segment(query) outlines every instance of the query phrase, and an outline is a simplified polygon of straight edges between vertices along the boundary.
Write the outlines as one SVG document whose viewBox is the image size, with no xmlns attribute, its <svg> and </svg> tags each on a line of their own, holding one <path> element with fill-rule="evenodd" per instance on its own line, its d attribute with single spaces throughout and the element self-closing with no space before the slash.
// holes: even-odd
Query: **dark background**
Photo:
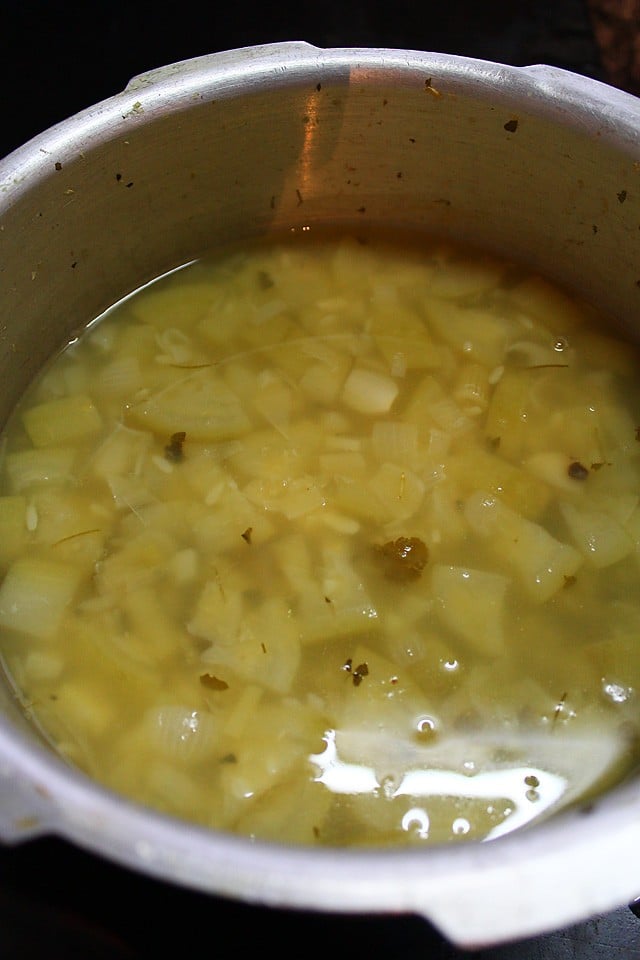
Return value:
<svg viewBox="0 0 640 960">
<path fill-rule="evenodd" d="M 9 3 L 0 1 L 0 79 L 4 105 L 0 136 L 0 156 L 52 124 L 121 90 L 132 76 L 162 65 L 223 49 L 284 40 L 305 40 L 319 46 L 382 46 L 449 52 L 519 65 L 545 62 L 600 78 L 604 76 L 589 19 L 586 0 L 560 0 L 530 4 L 514 0 L 443 0 L 437 3 L 424 0 L 320 0 L 274 2 L 247 0 L 218 4 L 205 0 L 204 6 L 185 0 L 151 4 L 118 0 L 20 0 Z"/>
<path fill-rule="evenodd" d="M 447 0 L 441 4 L 414 0 L 308 1 L 304 3 L 232 3 L 224 5 L 166 2 L 162 5 L 98 0 L 0 3 L 0 88 L 2 92 L 1 157 L 36 134 L 75 113 L 122 90 L 132 76 L 172 62 L 225 49 L 284 40 L 305 40 L 319 46 L 382 46 L 446 52 L 518 65 L 545 63 L 578 72 L 640 94 L 636 55 L 640 0 L 555 0 L 551 3 L 525 4 L 517 0 Z M 255 956 L 274 952 L 282 960 L 325 951 L 330 959 L 402 960 L 640 960 L 640 921 L 626 904 L 610 914 L 552 934 L 473 953 L 457 950 L 420 918 L 317 915 L 253 907 L 187 891 L 130 872 L 55 839 L 43 839 L 11 848 L 0 848 L 0 960 L 115 958 L 119 960 L 154 957 L 174 950 L 177 958 L 210 956 L 222 960 L 247 952 Z"/>
</svg>

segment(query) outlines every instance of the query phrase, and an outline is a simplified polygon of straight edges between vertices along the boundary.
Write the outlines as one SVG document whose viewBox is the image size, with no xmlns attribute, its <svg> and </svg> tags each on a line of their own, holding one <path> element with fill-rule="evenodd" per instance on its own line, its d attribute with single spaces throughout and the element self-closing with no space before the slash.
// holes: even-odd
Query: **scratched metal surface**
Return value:
<svg viewBox="0 0 640 960">
<path fill-rule="evenodd" d="M 451 0 L 439 6 L 407 0 L 356 0 L 348 4 L 330 0 L 322 2 L 229 5 L 222 16 L 211 3 L 209 14 L 187 0 L 159 5 L 114 1 L 24 2 L 2 7 L 0 81 L 5 109 L 0 127 L 0 155 L 6 154 L 38 132 L 123 88 L 130 77 L 167 63 L 223 49 L 282 40 L 305 40 L 319 46 L 388 46 L 454 53 L 520 65 L 545 62 L 600 79 L 610 80 L 585 0 L 554 0 L 554 4 L 521 5 L 509 0 Z M 420 918 L 316 915 L 252 907 L 182 890 L 132 873 L 52 838 L 0 850 L 0 956 L 8 958 L 138 958 L 158 956 L 170 942 L 179 944 L 181 956 L 210 954 L 223 959 L 245 951 L 265 953 L 275 950 L 283 960 L 325 947 L 334 960 L 341 957 L 447 960 L 472 956 L 485 960 L 640 960 L 640 921 L 628 906 L 602 917 L 551 934 L 470 953 L 456 949 Z M 617 73 L 614 82 L 625 87 L 626 75 Z"/>
</svg>

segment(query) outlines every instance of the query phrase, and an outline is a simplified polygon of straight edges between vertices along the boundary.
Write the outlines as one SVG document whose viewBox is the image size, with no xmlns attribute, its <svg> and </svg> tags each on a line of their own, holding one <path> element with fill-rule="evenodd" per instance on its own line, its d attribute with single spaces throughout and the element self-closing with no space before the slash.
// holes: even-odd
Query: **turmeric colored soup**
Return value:
<svg viewBox="0 0 640 960">
<path fill-rule="evenodd" d="M 414 845 L 495 838 L 597 793 L 632 773 L 639 759 L 637 690 L 640 686 L 640 382 L 638 357 L 592 310 L 520 267 L 431 239 L 317 236 L 311 232 L 202 258 L 139 290 L 89 326 L 31 385 L 5 430 L 0 489 L 0 642 L 6 668 L 25 706 L 56 750 L 101 783 L 147 806 L 187 820 L 256 838 L 311 845 Z"/>
</svg>

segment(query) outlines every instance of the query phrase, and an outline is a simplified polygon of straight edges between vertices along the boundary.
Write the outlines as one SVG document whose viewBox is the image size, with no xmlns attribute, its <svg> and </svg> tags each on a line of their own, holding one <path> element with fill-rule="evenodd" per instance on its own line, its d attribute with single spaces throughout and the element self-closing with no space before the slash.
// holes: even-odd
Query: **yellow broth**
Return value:
<svg viewBox="0 0 640 960">
<path fill-rule="evenodd" d="M 3 660 L 21 698 L 57 751 L 101 783 L 145 805 L 211 827 L 287 843 L 370 846 L 493 839 L 592 795 L 629 775 L 638 761 L 640 470 L 640 382 L 638 356 L 589 308 L 523 268 L 439 241 L 304 235 L 201 258 L 119 302 L 54 359 L 29 389 L 5 430 L 0 493 L 0 626 Z"/>
</svg>

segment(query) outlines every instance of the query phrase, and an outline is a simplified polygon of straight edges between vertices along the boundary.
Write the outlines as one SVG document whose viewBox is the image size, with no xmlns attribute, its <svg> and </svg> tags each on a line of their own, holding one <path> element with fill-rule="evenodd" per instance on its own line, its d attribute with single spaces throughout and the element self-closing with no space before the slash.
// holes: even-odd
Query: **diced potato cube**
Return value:
<svg viewBox="0 0 640 960">
<path fill-rule="evenodd" d="M 510 289 L 510 301 L 524 313 L 549 327 L 555 336 L 566 335 L 584 324 L 586 309 L 573 298 L 547 279 L 539 276 L 528 276 Z"/>
<path fill-rule="evenodd" d="M 314 471 L 315 455 L 320 449 L 323 443 L 322 433 L 315 422 L 308 420 L 293 423 L 284 435 L 275 429 L 253 430 L 239 442 L 239 446 L 231 451 L 228 457 L 229 466 L 240 484 L 242 480 L 256 477 L 260 479 L 285 480 Z"/>
<path fill-rule="evenodd" d="M 185 432 L 188 439 L 216 441 L 241 436 L 251 428 L 251 422 L 237 395 L 228 387 L 214 369 L 207 368 L 182 377 L 153 395 L 134 404 L 128 409 L 128 419 L 135 426 L 153 431 L 157 435 L 168 440 L 175 432 Z"/>
<path fill-rule="evenodd" d="M 285 299 L 273 295 L 269 292 L 262 298 L 258 298 L 250 307 L 239 331 L 243 341 L 251 345 L 256 345 L 263 350 L 266 345 L 279 344 L 289 337 L 293 326 L 289 314 L 289 306 Z"/>
<path fill-rule="evenodd" d="M 422 335 L 406 337 L 397 334 L 392 336 L 381 334 L 376 336 L 376 344 L 380 353 L 387 361 L 390 373 L 399 367 L 407 371 L 416 370 L 436 370 L 442 373 L 454 367 L 453 351 L 448 346 L 434 342 L 427 332 L 423 327 Z"/>
<path fill-rule="evenodd" d="M 250 735 L 260 702 L 265 694 L 264 685 L 248 683 L 243 687 L 239 696 L 225 717 L 223 725 L 223 731 L 226 736 L 237 738 Z"/>
<path fill-rule="evenodd" d="M 90 564 L 100 557 L 102 545 L 111 525 L 109 513 L 100 509 L 100 500 L 96 503 L 80 490 L 49 485 L 35 490 L 30 501 L 30 509 L 32 513 L 32 537 L 34 542 L 52 547 L 55 551 L 56 558 Z"/>
<path fill-rule="evenodd" d="M 404 469 L 394 463 L 387 462 L 382 464 L 370 480 L 368 486 L 374 493 L 376 498 L 383 504 L 387 519 L 392 520 L 408 519 L 420 508 L 425 491 L 425 483 L 414 473 L 408 469 Z"/>
<path fill-rule="evenodd" d="M 457 483 L 463 498 L 478 489 L 499 497 L 508 506 L 530 519 L 539 517 L 551 500 L 551 489 L 543 479 L 529 473 L 497 454 L 476 445 L 466 445 L 447 460 L 447 475 Z"/>
<path fill-rule="evenodd" d="M 281 570 L 293 590 L 296 615 L 302 643 L 327 642 L 350 633 L 360 634 L 370 629 L 379 616 L 365 585 L 355 570 L 344 550 L 334 543 L 332 538 L 322 546 L 320 559 L 311 556 L 305 539 L 301 534 L 284 539 L 277 547 L 277 555 Z"/>
<path fill-rule="evenodd" d="M 461 409 L 433 375 L 427 374 L 420 381 L 402 412 L 402 419 L 417 424 L 420 430 L 435 428 L 444 433 L 451 436 L 467 432 L 473 425 L 473 420 L 464 414 Z"/>
<path fill-rule="evenodd" d="M 205 557 L 214 557 L 237 546 L 243 538 L 255 546 L 268 540 L 274 532 L 272 520 L 262 503 L 253 504 L 244 491 L 240 491 L 230 482 L 223 482 L 221 489 L 212 488 L 210 494 L 212 502 L 207 504 L 200 510 L 193 511 L 193 520 L 189 519 L 196 545 Z"/>
<path fill-rule="evenodd" d="M 269 423 L 279 430 L 286 432 L 297 405 L 297 399 L 291 387 L 278 378 L 271 378 L 264 383 L 260 383 L 254 393 L 253 403 L 257 412 Z"/>
<path fill-rule="evenodd" d="M 543 490 L 548 489 L 547 485 L 559 491 L 578 494 L 582 492 L 574 479 L 569 475 L 569 468 L 572 461 L 566 454 L 551 450 L 533 454 L 523 462 L 523 468 L 529 473 L 543 481 L 539 488 Z M 517 504 L 509 504 L 517 508 Z M 495 489 L 493 492 L 498 493 Z"/>
<path fill-rule="evenodd" d="M 468 497 L 464 507 L 464 515 L 471 529 L 487 542 L 488 547 L 506 570 L 512 569 L 533 601 L 544 603 L 566 584 L 568 578 L 573 577 L 583 563 L 583 557 L 577 549 L 556 539 L 542 526 L 529 520 L 512 510 L 495 497 L 480 493 Z"/>
<path fill-rule="evenodd" d="M 26 683 L 53 683 L 64 673 L 65 665 L 62 656 L 52 652 L 48 649 L 34 649 L 28 653 L 24 661 L 24 670 Z"/>
<path fill-rule="evenodd" d="M 545 446 L 542 441 L 537 444 L 537 450 L 531 452 L 543 455 L 551 448 L 563 452 L 566 458 L 570 454 L 571 461 L 578 461 L 589 467 L 595 462 L 603 463 L 606 459 L 603 446 L 603 435 L 598 408 L 591 404 L 562 403 L 552 410 L 546 426 L 548 438 Z"/>
<path fill-rule="evenodd" d="M 107 478 L 118 476 L 141 476 L 145 460 L 150 454 L 153 442 L 153 438 L 150 433 L 131 429 L 118 424 L 99 446 L 91 458 L 91 468 L 99 476 Z"/>
<path fill-rule="evenodd" d="M 67 608 L 76 594 L 81 580 L 81 572 L 73 565 L 32 558 L 16 560 L 8 571 L 0 587 L 0 624 L 5 627 L 41 639 L 48 639 L 56 634 Z"/>
<path fill-rule="evenodd" d="M 415 468 L 419 452 L 419 431 L 416 423 L 392 419 L 390 420 L 379 420 L 374 423 L 371 436 L 373 453 L 380 462 L 389 461 L 405 467 Z"/>
<path fill-rule="evenodd" d="M 288 605 L 275 596 L 264 601 L 259 607 L 241 610 L 232 642 L 215 642 L 202 655 L 202 663 L 230 668 L 235 675 L 251 683 L 259 683 L 271 690 L 281 694 L 288 694 L 300 662 L 300 641 L 298 627 L 291 615 Z M 193 621 L 188 629 L 195 633 Z"/>
<path fill-rule="evenodd" d="M 77 738 L 79 742 L 86 741 L 89 736 L 94 737 L 104 734 L 117 719 L 116 707 L 101 687 L 98 677 L 98 682 L 89 684 L 85 681 L 80 683 L 69 680 L 57 688 L 55 706 L 51 708 L 55 715 L 55 722 L 64 724 L 72 738 Z"/>
<path fill-rule="evenodd" d="M 174 326 L 176 315 L 195 318 L 194 323 L 199 318 L 207 315 L 215 299 L 211 284 L 185 281 L 172 286 L 163 284 L 149 290 L 143 298 L 133 298 L 128 302 L 127 307 L 138 322 L 151 325 L 157 329 L 161 329 Z"/>
<path fill-rule="evenodd" d="M 436 608 L 443 623 L 473 649 L 483 656 L 497 656 L 504 652 L 505 597 L 509 582 L 507 577 L 488 571 L 436 563 L 431 570 L 431 589 L 437 602 Z"/>
<path fill-rule="evenodd" d="M 286 480 L 279 480 L 275 481 L 270 478 L 252 480 L 245 486 L 243 493 L 251 503 L 263 510 L 280 512 L 289 519 L 299 518 L 323 507 L 326 502 L 326 496 L 323 481 L 311 475 L 304 475 Z"/>
<path fill-rule="evenodd" d="M 239 637 L 244 610 L 242 595 L 234 578 L 229 581 L 228 577 L 219 577 L 206 581 L 196 603 L 194 613 L 187 625 L 189 633 L 206 640 L 211 644 L 220 645 L 233 645 Z"/>
<path fill-rule="evenodd" d="M 364 414 L 380 415 L 389 412 L 399 392 L 398 383 L 391 377 L 381 372 L 357 366 L 353 368 L 347 377 L 343 387 L 341 396 L 344 403 L 348 408 Z"/>
<path fill-rule="evenodd" d="M 585 503 L 578 505 L 564 500 L 559 506 L 572 540 L 590 565 L 600 568 L 609 566 L 621 560 L 633 550 L 634 542 L 631 536 L 615 518 L 602 510 L 591 507 Z"/>
<path fill-rule="evenodd" d="M 327 493 L 327 504 L 332 508 L 347 515 L 365 521 L 371 521 L 377 523 L 387 518 L 386 508 L 372 489 L 367 497 L 363 496 L 363 486 L 361 478 L 342 475 L 336 475 Z"/>
<path fill-rule="evenodd" d="M 510 328 L 509 323 L 494 312 L 470 307 L 463 307 L 452 301 L 432 299 L 427 306 L 427 312 L 429 327 L 434 333 L 470 361 L 484 365 L 490 369 L 502 362 Z"/>
<path fill-rule="evenodd" d="M 169 657 L 185 647 L 185 636 L 182 629 L 171 617 L 160 592 L 147 585 L 137 585 L 134 589 L 128 590 L 121 598 L 121 605 L 128 628 L 146 648 L 150 649 L 157 658 Z"/>
<path fill-rule="evenodd" d="M 146 480 L 139 476 L 125 476 L 116 474 L 105 478 L 109 488 L 115 505 L 118 510 L 129 511 L 136 513 L 145 506 L 154 502 L 155 497 Z"/>
<path fill-rule="evenodd" d="M 303 392 L 313 400 L 324 405 L 335 404 L 349 371 L 352 361 L 347 354 L 325 348 L 322 356 L 307 366 L 299 380 L 299 385 Z"/>
<path fill-rule="evenodd" d="M 524 370 L 506 370 L 494 389 L 488 408 L 485 421 L 485 435 L 488 440 L 496 444 L 502 456 L 512 460 L 518 459 L 529 451 L 531 432 L 535 430 L 531 415 L 531 393 L 534 381 L 535 372 Z"/>
<path fill-rule="evenodd" d="M 459 542 L 467 535 L 467 526 L 460 508 L 461 499 L 457 486 L 453 483 L 436 481 L 425 500 L 425 508 L 421 525 L 417 528 L 417 532 L 430 547 L 438 547 L 442 544 L 454 544 Z"/>
<path fill-rule="evenodd" d="M 98 594 L 119 600 L 125 591 L 136 589 L 139 585 L 148 583 L 155 578 L 158 571 L 163 569 L 168 557 L 172 557 L 176 549 L 175 541 L 168 530 L 156 527 L 155 529 L 145 528 L 134 536 L 128 538 L 119 549 L 113 549 L 100 563 L 96 572 L 95 581 Z"/>
<path fill-rule="evenodd" d="M 234 829 L 253 838 L 273 841 L 282 844 L 314 844 L 322 837 L 325 818 L 334 800 L 332 792 L 311 779 L 298 777 L 284 778 L 259 798 L 234 824 Z"/>
<path fill-rule="evenodd" d="M 253 725 L 250 737 L 239 739 L 236 746 L 235 762 L 223 765 L 221 776 L 223 788 L 232 800 L 242 800 L 245 807 L 250 808 L 255 800 L 285 780 L 297 762 L 321 746 L 321 739 L 324 728 L 323 718 L 310 708 L 296 701 L 289 699 L 278 703 L 263 703 Z"/>
<path fill-rule="evenodd" d="M 98 434 L 102 427 L 102 418 L 90 397 L 86 395 L 78 395 L 54 400 L 26 409 L 22 415 L 23 424 L 35 448 L 58 446 L 67 443 L 74 443 L 80 440 Z"/>
<path fill-rule="evenodd" d="M 54 447 L 56 448 L 28 449 L 7 454 L 5 464 L 10 487 L 13 492 L 20 493 L 42 483 L 57 483 L 62 484 L 71 480 L 73 464 L 77 454 L 72 447 Z"/>
<path fill-rule="evenodd" d="M 113 360 L 101 369 L 96 382 L 95 391 L 99 400 L 103 397 L 125 399 L 133 395 L 143 381 L 138 356 L 130 354 L 129 355 L 115 356 Z"/>
</svg>

